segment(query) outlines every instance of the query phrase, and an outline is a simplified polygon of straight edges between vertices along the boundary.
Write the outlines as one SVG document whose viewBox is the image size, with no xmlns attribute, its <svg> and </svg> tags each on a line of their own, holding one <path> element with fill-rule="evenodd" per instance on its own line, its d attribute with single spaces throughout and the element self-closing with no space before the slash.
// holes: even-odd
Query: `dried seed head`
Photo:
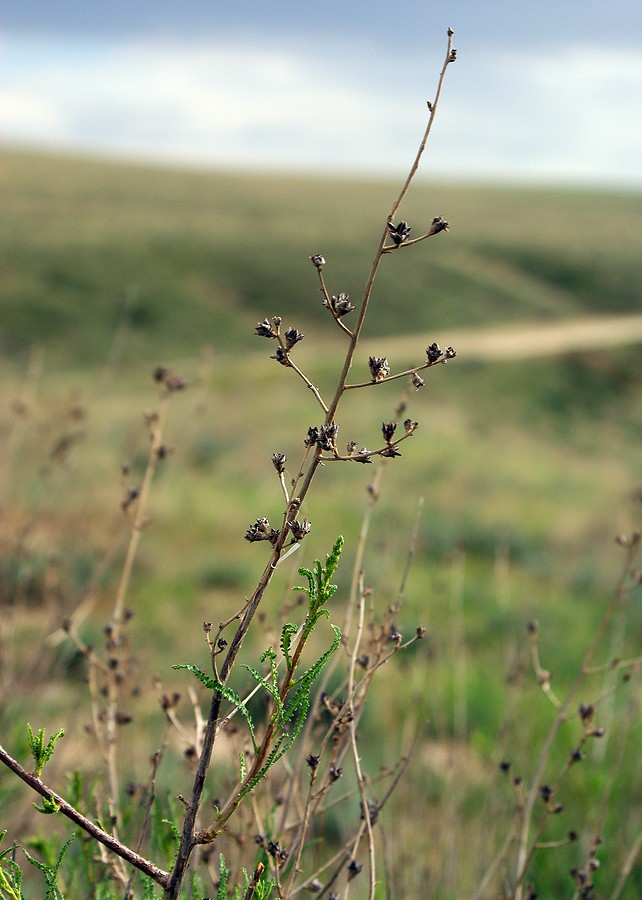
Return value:
<svg viewBox="0 0 642 900">
<path fill-rule="evenodd" d="M 291 532 L 296 541 L 300 541 L 311 531 L 311 524 L 306 518 L 300 522 L 294 521 L 288 523 Z"/>
<path fill-rule="evenodd" d="M 418 373 L 414 373 L 411 380 L 413 387 L 417 390 L 425 386 L 425 380 L 418 375 Z"/>
<path fill-rule="evenodd" d="M 388 640 L 389 640 L 397 644 L 400 644 L 403 638 L 402 633 L 397 629 L 396 625 L 392 624 L 390 628 L 388 636 Z"/>
<path fill-rule="evenodd" d="M 312 769 L 316 769 L 319 764 L 320 756 L 311 754 L 306 757 L 306 762 L 308 766 Z"/>
<path fill-rule="evenodd" d="M 390 367 L 386 357 L 380 357 L 370 356 L 368 362 L 372 377 L 372 381 L 376 383 L 380 382 L 388 376 L 390 372 Z"/>
<path fill-rule="evenodd" d="M 440 347 L 438 343 L 434 342 L 426 349 L 427 360 L 429 364 L 434 364 L 443 356 L 443 352 Z"/>
<path fill-rule="evenodd" d="M 581 704 L 578 711 L 581 719 L 584 724 L 588 723 L 592 718 L 594 714 L 595 710 L 593 704 Z"/>
<path fill-rule="evenodd" d="M 284 861 L 288 855 L 288 851 L 282 848 L 278 843 L 268 839 L 266 847 L 267 852 L 276 860 L 280 862 Z"/>
<path fill-rule="evenodd" d="M 265 517 L 257 519 L 254 524 L 249 527 L 245 535 L 245 539 L 251 542 L 266 540 L 270 540 L 271 532 L 269 520 Z"/>
<path fill-rule="evenodd" d="M 261 322 L 259 322 L 255 329 L 255 333 L 259 336 L 267 338 L 277 338 L 277 333 L 272 322 L 266 318 Z"/>
<path fill-rule="evenodd" d="M 328 451 L 336 450 L 336 436 L 340 426 L 336 423 L 329 423 L 329 424 L 321 426 L 316 442 L 321 449 Z"/>
<path fill-rule="evenodd" d="M 322 301 L 324 306 L 331 309 L 336 317 L 339 318 L 345 315 L 355 309 L 355 307 L 349 300 L 349 296 L 346 292 L 341 292 L 337 295 L 332 295 L 332 296 L 329 302 L 325 299 Z"/>
<path fill-rule="evenodd" d="M 356 877 L 362 870 L 362 866 L 352 859 L 348 866 L 348 879 L 349 881 Z"/>
<path fill-rule="evenodd" d="M 398 246 L 407 240 L 412 229 L 405 221 L 401 221 L 395 226 L 392 222 L 388 221 L 387 223 L 387 227 L 389 235 L 394 244 Z"/>
<path fill-rule="evenodd" d="M 282 365 L 286 366 L 290 366 L 290 362 L 288 358 L 287 351 L 283 347 L 279 346 L 276 349 L 274 354 L 270 358 L 274 359 Z"/>
<path fill-rule="evenodd" d="M 542 785 L 540 789 L 540 795 L 545 803 L 548 803 L 552 797 L 554 792 L 552 787 L 548 785 Z"/>
<path fill-rule="evenodd" d="M 326 262 L 323 256 L 318 254 L 315 254 L 309 257 L 310 260 L 317 269 L 321 270 L 325 263 Z"/>
<path fill-rule="evenodd" d="M 456 358 L 457 354 L 455 350 L 452 346 L 448 346 L 444 352 L 444 361 L 446 360 Z"/>
<path fill-rule="evenodd" d="M 337 767 L 333 764 L 331 764 L 328 771 L 328 776 L 332 784 L 341 778 L 343 774 L 342 767 Z"/>
<path fill-rule="evenodd" d="M 417 421 L 414 421 L 408 418 L 404 420 L 404 428 L 407 434 L 412 434 L 416 430 L 419 424 Z"/>
<path fill-rule="evenodd" d="M 390 422 L 388 423 L 384 422 L 382 425 L 382 431 L 384 439 L 389 445 L 394 436 L 397 427 L 397 423 Z"/>
<path fill-rule="evenodd" d="M 290 350 L 293 346 L 304 338 L 304 334 L 292 327 L 291 327 L 286 330 L 285 335 L 284 334 L 287 349 Z"/>
<path fill-rule="evenodd" d="M 439 233 L 443 231 L 448 232 L 449 230 L 449 223 L 440 216 L 437 216 L 433 218 L 429 232 L 429 235 L 434 235 Z"/>
<path fill-rule="evenodd" d="M 276 453 L 272 454 L 272 461 L 277 473 L 282 474 L 285 469 L 285 464 L 287 459 L 284 453 Z"/>
</svg>

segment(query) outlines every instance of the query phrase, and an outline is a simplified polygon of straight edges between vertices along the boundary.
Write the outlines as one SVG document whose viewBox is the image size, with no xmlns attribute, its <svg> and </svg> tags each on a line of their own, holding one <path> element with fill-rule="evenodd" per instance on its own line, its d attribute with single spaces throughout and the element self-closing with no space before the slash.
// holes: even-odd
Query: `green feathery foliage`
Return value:
<svg viewBox="0 0 642 900">
<path fill-rule="evenodd" d="M 218 693 L 236 707 L 247 723 L 255 753 L 258 748 L 255 738 L 255 731 L 253 722 L 247 709 L 241 697 L 232 689 L 204 673 L 199 667 L 193 664 L 175 664 L 171 667 L 176 670 L 183 669 L 188 670 L 197 677 L 199 681 L 211 690 Z"/>
<path fill-rule="evenodd" d="M 44 728 L 39 729 L 38 733 L 35 736 L 29 722 L 27 725 L 29 747 L 35 763 L 34 775 L 39 778 L 46 764 L 52 756 L 55 748 L 56 743 L 60 738 L 64 736 L 64 729 L 60 729 L 53 734 L 45 746 L 44 733 Z M 45 809 L 46 813 L 56 811 L 51 809 Z"/>
<path fill-rule="evenodd" d="M 0 853 L 0 897 L 3 900 L 23 900 L 21 888 L 23 874 L 19 866 L 12 857 L 18 845 L 14 844 Z M 6 829 L 0 833 L 0 845 L 7 834 Z"/>
<path fill-rule="evenodd" d="M 23 848 L 23 851 L 29 863 L 43 873 L 45 879 L 46 891 L 42 900 L 64 900 L 63 894 L 57 883 L 59 871 L 64 857 L 75 837 L 74 833 L 63 845 L 54 864 L 39 861 L 32 856 Z"/>
</svg>

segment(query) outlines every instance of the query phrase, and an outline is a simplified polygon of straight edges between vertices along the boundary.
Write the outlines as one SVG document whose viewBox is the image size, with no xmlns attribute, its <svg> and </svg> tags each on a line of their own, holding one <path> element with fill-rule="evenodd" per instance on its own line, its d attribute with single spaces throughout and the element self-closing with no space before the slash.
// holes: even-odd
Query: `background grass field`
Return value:
<svg viewBox="0 0 642 900">
<path fill-rule="evenodd" d="M 126 762 L 134 779 L 143 779 L 162 724 L 150 676 L 156 671 L 168 687 L 185 690 L 172 662 L 207 660 L 200 623 L 224 619 L 252 589 L 264 561 L 263 547 L 243 541 L 244 530 L 259 515 L 279 517 L 280 495 L 269 456 L 282 450 L 295 465 L 317 412 L 303 384 L 269 357 L 273 346 L 253 335 L 257 321 L 277 314 L 306 334 L 296 360 L 323 392 L 331 392 L 343 344 L 322 306 L 309 254 L 323 253 L 330 292 L 346 291 L 357 301 L 396 186 L 384 183 L 162 170 L 2 151 L 0 158 L 2 277 L 0 293 L 3 394 L 0 487 L 1 537 L 0 732 L 4 745 L 24 747 L 23 722 L 68 729 L 50 780 L 92 757 L 82 731 L 90 712 L 79 659 L 58 630 L 63 617 L 84 603 L 83 638 L 98 645 L 110 611 L 127 535 L 122 510 L 122 462 L 131 464 L 130 485 L 140 476 L 148 448 L 143 413 L 156 405 L 153 367 L 166 364 L 187 378 L 189 389 L 173 398 L 166 439 L 172 450 L 159 473 L 129 602 L 135 611 L 131 636 L 140 675 L 131 713 L 150 730 L 131 727 Z M 528 668 L 526 622 L 539 619 L 543 660 L 561 690 L 573 675 L 619 570 L 621 553 L 612 536 L 639 525 L 642 403 L 639 330 L 616 346 L 599 340 L 600 317 L 642 314 L 642 196 L 422 183 L 415 188 L 401 214 L 419 235 L 439 213 L 451 223 L 450 233 L 384 259 L 354 380 L 368 380 L 367 352 L 389 356 L 394 371 L 422 361 L 428 343 L 454 344 L 463 333 L 473 352 L 427 373 L 427 388 L 410 397 L 408 413 L 421 427 L 385 470 L 365 572 L 380 607 L 395 599 L 419 496 L 425 499 L 418 549 L 398 626 L 405 635 L 425 624 L 429 637 L 387 672 L 363 724 L 362 753 L 372 770 L 394 759 L 413 722 L 428 719 L 427 736 L 389 822 L 397 896 L 414 896 L 417 878 L 437 898 L 469 894 L 512 816 L 513 801 L 496 765 L 506 757 L 528 778 L 536 747 L 554 713 Z M 559 832 L 578 829 L 581 843 L 537 858 L 536 877 L 544 896 L 574 896 L 567 871 L 581 856 L 597 818 L 591 800 L 606 780 L 604 759 L 619 758 L 609 809 L 611 839 L 599 878 L 609 887 L 640 825 L 642 786 L 637 750 L 641 736 L 638 677 L 603 708 L 607 720 L 626 710 L 628 732 L 617 729 L 570 782 Z M 306 513 L 314 529 L 265 602 L 265 629 L 273 629 L 296 568 L 327 552 L 340 531 L 347 539 L 341 585 L 345 589 L 371 475 L 370 466 L 325 466 Z M 508 360 L 474 350 L 474 332 L 483 338 L 510 325 L 522 331 L 598 318 L 597 335 L 584 350 Z M 340 417 L 342 441 L 377 446 L 382 421 L 393 419 L 400 382 L 350 394 Z M 2 776 L 0 786 L 14 839 L 40 825 L 21 786 Z M 638 654 L 642 620 L 639 604 L 623 610 L 604 658 Z M 428 823 L 421 874 L 411 860 L 413 820 Z M 169 791 L 188 790 L 178 751 L 163 778 Z M 626 898 L 642 892 L 642 868 L 635 869 Z M 556 761 L 561 765 L 574 738 L 564 734 Z M 412 802 L 412 822 L 399 813 Z"/>
</svg>

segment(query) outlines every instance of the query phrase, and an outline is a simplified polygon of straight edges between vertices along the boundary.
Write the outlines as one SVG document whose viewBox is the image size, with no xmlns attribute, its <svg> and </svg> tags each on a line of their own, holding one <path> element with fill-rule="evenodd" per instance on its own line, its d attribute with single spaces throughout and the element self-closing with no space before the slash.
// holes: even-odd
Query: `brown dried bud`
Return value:
<svg viewBox="0 0 642 900">
<path fill-rule="evenodd" d="M 368 362 L 372 377 L 372 381 L 376 383 L 380 382 L 386 378 L 390 373 L 390 367 L 386 357 L 380 357 L 370 356 Z"/>
</svg>

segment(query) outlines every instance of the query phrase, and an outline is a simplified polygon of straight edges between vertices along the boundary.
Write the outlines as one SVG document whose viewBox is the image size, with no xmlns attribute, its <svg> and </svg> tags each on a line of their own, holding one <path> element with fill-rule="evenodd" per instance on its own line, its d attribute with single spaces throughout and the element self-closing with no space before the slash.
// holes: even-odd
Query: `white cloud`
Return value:
<svg viewBox="0 0 642 900">
<path fill-rule="evenodd" d="M 425 100 L 432 95 L 441 59 L 410 59 L 401 64 L 387 62 L 373 44 L 328 59 L 316 45 L 243 45 L 212 41 L 193 43 L 145 40 L 87 45 L 31 44 L 4 37 L 7 59 L 4 98 L 0 106 L 0 127 L 5 140 L 58 145 L 113 154 L 136 155 L 190 163 L 345 169 L 372 171 L 408 166 L 425 121 Z M 642 95 L 642 53 L 581 47 L 517 54 L 471 51 L 449 69 L 444 101 L 430 148 L 430 172 L 448 171 L 495 177 L 568 178 L 642 184 L 642 129 L 638 98 Z"/>
</svg>

